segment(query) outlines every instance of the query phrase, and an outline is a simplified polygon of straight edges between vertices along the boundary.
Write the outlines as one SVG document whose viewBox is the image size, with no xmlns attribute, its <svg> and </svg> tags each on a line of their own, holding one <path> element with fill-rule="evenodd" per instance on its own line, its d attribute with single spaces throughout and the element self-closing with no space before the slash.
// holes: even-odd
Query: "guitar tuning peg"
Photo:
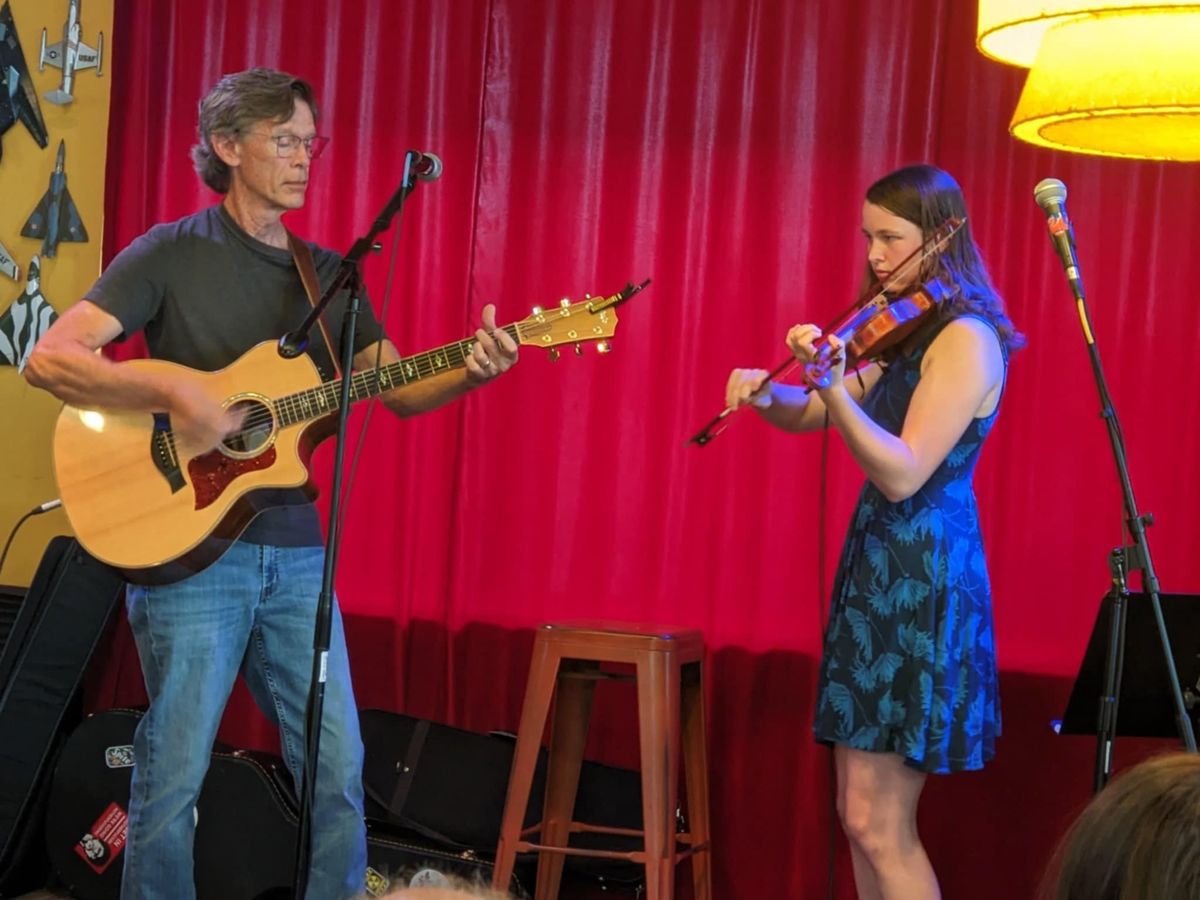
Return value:
<svg viewBox="0 0 1200 900">
<path fill-rule="evenodd" d="M 611 342 L 606 340 L 598 342 L 596 347 L 598 354 L 606 354 L 612 352 L 612 346 Z"/>
<path fill-rule="evenodd" d="M 560 307 L 564 309 L 569 308 L 571 304 L 570 298 L 565 297 L 560 300 Z"/>
<path fill-rule="evenodd" d="M 551 362 L 556 362 L 560 357 L 560 351 L 556 348 L 551 348 L 548 352 L 548 357 Z"/>
<path fill-rule="evenodd" d="M 583 348 L 581 344 L 577 343 L 574 346 L 576 356 L 581 357 L 583 356 Z"/>
<path fill-rule="evenodd" d="M 592 295 L 589 293 L 585 293 L 584 297 L 585 301 L 591 299 Z"/>
<path fill-rule="evenodd" d="M 543 314 L 544 310 L 541 306 L 536 305 L 532 307 L 532 315 L 539 316 Z"/>
</svg>

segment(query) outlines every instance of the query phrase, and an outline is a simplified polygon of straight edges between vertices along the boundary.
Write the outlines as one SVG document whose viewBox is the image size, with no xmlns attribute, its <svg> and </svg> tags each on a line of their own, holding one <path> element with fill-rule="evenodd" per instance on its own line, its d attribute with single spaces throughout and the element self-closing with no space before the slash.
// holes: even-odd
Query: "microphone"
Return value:
<svg viewBox="0 0 1200 900">
<path fill-rule="evenodd" d="M 428 181 L 436 180 L 442 174 L 443 164 L 437 155 L 430 153 L 424 153 L 420 151 L 411 150 L 407 152 L 414 157 L 410 170 L 417 180 Z"/>
<path fill-rule="evenodd" d="M 1048 178 L 1037 183 L 1034 192 L 1035 203 L 1047 214 L 1047 225 L 1052 242 L 1063 266 L 1073 291 L 1078 299 L 1083 295 L 1082 279 L 1075 250 L 1073 230 L 1066 213 L 1065 203 L 1067 195 L 1067 188 L 1061 180 Z"/>
</svg>

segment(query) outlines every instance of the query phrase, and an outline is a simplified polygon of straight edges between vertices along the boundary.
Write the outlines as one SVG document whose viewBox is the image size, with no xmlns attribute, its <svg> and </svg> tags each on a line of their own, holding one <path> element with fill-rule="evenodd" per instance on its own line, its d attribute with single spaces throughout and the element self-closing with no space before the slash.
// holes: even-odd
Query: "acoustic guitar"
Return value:
<svg viewBox="0 0 1200 900">
<path fill-rule="evenodd" d="M 159 360 L 130 360 L 119 365 L 185 374 L 222 405 L 243 413 L 243 426 L 215 449 L 189 458 L 176 443 L 168 414 L 64 407 L 57 421 L 53 441 L 54 466 L 62 503 L 78 540 L 91 555 L 120 570 L 131 583 L 168 584 L 198 572 L 219 558 L 260 511 L 279 502 L 277 493 L 266 489 L 301 488 L 310 500 L 317 492 L 310 479 L 309 460 L 317 444 L 334 431 L 342 386 L 341 378 L 324 382 L 307 354 L 287 360 L 270 340 L 252 348 L 226 369 L 207 373 Z M 531 316 L 502 328 L 518 345 L 547 348 L 556 358 L 559 346 L 595 341 L 604 353 L 618 321 L 615 308 L 642 287 L 630 285 L 622 293 L 543 309 L 535 306 Z M 474 344 L 473 338 L 449 344 L 380 367 L 351 374 L 351 403 L 464 366 Z"/>
</svg>

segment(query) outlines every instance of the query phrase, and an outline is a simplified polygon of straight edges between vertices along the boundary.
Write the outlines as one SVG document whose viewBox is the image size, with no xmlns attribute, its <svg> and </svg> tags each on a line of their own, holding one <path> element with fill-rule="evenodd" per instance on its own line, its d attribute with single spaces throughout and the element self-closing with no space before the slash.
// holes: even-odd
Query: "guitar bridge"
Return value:
<svg viewBox="0 0 1200 900">
<path fill-rule="evenodd" d="M 173 494 L 186 487 L 186 481 L 179 466 L 170 425 L 168 413 L 155 413 L 151 441 L 150 453 L 155 467 L 166 480 Z"/>
</svg>

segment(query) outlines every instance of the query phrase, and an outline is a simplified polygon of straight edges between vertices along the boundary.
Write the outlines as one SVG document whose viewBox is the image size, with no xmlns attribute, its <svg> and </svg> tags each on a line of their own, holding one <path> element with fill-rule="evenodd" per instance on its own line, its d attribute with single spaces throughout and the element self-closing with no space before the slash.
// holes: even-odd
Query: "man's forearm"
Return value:
<svg viewBox="0 0 1200 900">
<path fill-rule="evenodd" d="M 26 380 L 34 386 L 46 390 L 67 403 L 75 406 L 130 410 L 158 411 L 170 409 L 176 380 L 158 370 L 152 372 L 110 361 L 97 352 L 92 352 L 81 346 L 77 348 L 36 348 L 30 357 L 25 373 Z"/>
<path fill-rule="evenodd" d="M 387 408 L 398 416 L 406 417 L 430 411 L 446 404 L 462 396 L 478 385 L 473 382 L 464 368 L 432 376 L 426 379 L 385 392 L 380 397 Z"/>
</svg>

